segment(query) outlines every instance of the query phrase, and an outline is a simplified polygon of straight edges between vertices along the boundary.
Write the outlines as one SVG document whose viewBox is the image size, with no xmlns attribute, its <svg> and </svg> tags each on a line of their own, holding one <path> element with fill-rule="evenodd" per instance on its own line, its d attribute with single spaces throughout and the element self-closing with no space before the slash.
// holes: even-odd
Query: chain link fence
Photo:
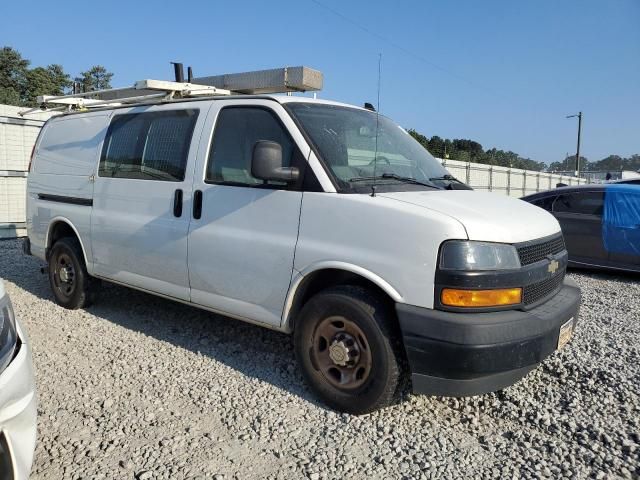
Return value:
<svg viewBox="0 0 640 480">
<path fill-rule="evenodd" d="M 45 120 L 50 117 L 51 113 L 39 113 L 28 118 L 23 118 L 18 114 L 25 108 L 6 105 L 0 105 L 0 238 L 10 238 L 26 234 L 25 215 L 26 185 L 30 155 L 38 134 Z"/>
</svg>

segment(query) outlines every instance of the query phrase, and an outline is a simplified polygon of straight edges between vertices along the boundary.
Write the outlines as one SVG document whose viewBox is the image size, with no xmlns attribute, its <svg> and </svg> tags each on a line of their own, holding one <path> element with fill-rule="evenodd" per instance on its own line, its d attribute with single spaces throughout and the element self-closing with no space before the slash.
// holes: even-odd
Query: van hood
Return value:
<svg viewBox="0 0 640 480">
<path fill-rule="evenodd" d="M 497 194 L 465 190 L 442 190 L 438 191 L 417 191 L 378 193 L 379 196 L 419 206 L 436 211 L 456 219 L 463 225 L 470 240 L 510 243 L 516 243 L 533 240 L 560 232 L 560 226 L 556 219 L 549 213 L 542 209 L 522 200 Z"/>
</svg>

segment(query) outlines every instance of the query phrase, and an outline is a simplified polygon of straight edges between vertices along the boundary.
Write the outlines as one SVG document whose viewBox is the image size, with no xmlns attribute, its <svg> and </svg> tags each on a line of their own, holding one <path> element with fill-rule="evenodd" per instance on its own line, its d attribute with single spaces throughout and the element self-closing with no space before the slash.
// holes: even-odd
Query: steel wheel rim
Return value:
<svg viewBox="0 0 640 480">
<path fill-rule="evenodd" d="M 74 292 L 76 283 L 75 280 L 75 269 L 70 256 L 66 253 L 62 253 L 57 256 L 54 267 L 54 273 L 53 278 L 56 289 L 65 297 L 70 297 Z"/>
<path fill-rule="evenodd" d="M 311 355 L 314 366 L 331 385 L 339 389 L 352 390 L 360 387 L 365 384 L 369 377 L 372 365 L 372 353 L 366 336 L 358 325 L 342 316 L 331 316 L 318 323 L 316 327 L 312 338 Z"/>
</svg>

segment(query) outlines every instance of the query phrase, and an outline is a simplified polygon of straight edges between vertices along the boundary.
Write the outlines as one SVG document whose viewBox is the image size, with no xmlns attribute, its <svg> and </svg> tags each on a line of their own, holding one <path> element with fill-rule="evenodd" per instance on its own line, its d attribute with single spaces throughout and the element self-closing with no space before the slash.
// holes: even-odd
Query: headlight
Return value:
<svg viewBox="0 0 640 480">
<path fill-rule="evenodd" d="M 440 265 L 440 269 L 447 270 L 472 270 L 476 271 L 491 270 L 517 269 L 521 266 L 516 248 L 512 245 L 496 243 L 469 241 L 459 241 L 447 241 L 443 246 L 441 250 Z"/>
<path fill-rule="evenodd" d="M 0 372 L 2 372 L 12 360 L 17 341 L 17 334 L 13 309 L 11 304 L 7 295 L 0 299 Z"/>
</svg>

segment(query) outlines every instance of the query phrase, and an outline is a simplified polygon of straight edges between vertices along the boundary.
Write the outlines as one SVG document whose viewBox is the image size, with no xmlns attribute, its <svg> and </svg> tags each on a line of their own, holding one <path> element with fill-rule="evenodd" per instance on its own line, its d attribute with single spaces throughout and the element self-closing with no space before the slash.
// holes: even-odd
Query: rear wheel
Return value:
<svg viewBox="0 0 640 480">
<path fill-rule="evenodd" d="M 296 355 L 306 380 L 318 396 L 329 406 L 340 411 L 356 414 L 367 413 L 387 406 L 394 401 L 402 375 L 403 355 L 392 309 L 366 289 L 354 286 L 341 286 L 321 292 L 312 297 L 303 308 L 296 323 L 294 337 Z"/>
<path fill-rule="evenodd" d="M 56 241 L 51 250 L 49 257 L 49 277 L 50 285 L 56 301 L 60 305 L 68 309 L 75 309 L 87 307 L 94 301 L 96 295 L 97 281 L 88 275 L 81 247 L 77 238 L 65 237 Z"/>
</svg>

